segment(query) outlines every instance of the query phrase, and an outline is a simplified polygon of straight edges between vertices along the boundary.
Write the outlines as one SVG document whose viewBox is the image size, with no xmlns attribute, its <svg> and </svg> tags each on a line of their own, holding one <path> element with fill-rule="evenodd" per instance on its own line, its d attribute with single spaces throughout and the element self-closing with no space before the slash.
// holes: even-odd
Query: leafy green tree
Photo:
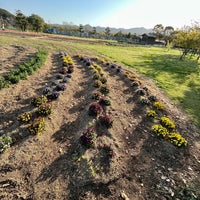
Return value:
<svg viewBox="0 0 200 200">
<path fill-rule="evenodd" d="M 153 32 L 156 37 L 156 38 L 161 39 L 163 38 L 164 30 L 164 26 L 162 24 L 158 24 L 154 26 L 153 31 Z"/>
<path fill-rule="evenodd" d="M 105 29 L 105 33 L 107 40 L 111 34 L 111 31 L 109 27 L 106 27 Z"/>
<path fill-rule="evenodd" d="M 181 30 L 177 31 L 175 37 L 174 42 L 175 46 L 181 48 L 182 52 L 182 54 L 180 58 L 181 60 L 184 59 L 187 54 L 195 55 L 199 56 L 197 57 L 197 61 L 199 59 L 200 51 L 200 32 L 196 30 L 191 28 L 189 31 Z"/>
<path fill-rule="evenodd" d="M 172 42 L 174 35 L 175 32 L 173 27 L 171 26 L 166 26 L 164 29 L 164 38 L 163 39 L 165 40 L 165 44 L 168 45 L 170 45 L 171 41 Z"/>
<path fill-rule="evenodd" d="M 92 35 L 96 35 L 97 33 L 96 27 L 93 27 L 92 31 Z"/>
<path fill-rule="evenodd" d="M 16 13 L 15 19 L 17 27 L 18 25 L 21 30 L 22 31 L 26 31 L 26 30 L 28 26 L 28 20 L 26 16 L 25 16 L 19 9 Z"/>
<path fill-rule="evenodd" d="M 32 15 L 28 17 L 28 21 L 30 26 L 32 30 L 37 32 L 42 31 L 45 25 L 44 19 L 39 16 L 35 14 L 32 14 Z"/>
<path fill-rule="evenodd" d="M 79 28 L 80 38 L 84 32 L 84 28 L 82 24 L 79 25 Z"/>
</svg>

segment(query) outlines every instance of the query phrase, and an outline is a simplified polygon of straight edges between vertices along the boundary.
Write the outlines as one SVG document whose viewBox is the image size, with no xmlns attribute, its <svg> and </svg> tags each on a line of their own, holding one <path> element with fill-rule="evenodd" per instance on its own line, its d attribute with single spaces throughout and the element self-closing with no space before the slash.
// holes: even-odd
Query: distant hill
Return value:
<svg viewBox="0 0 200 200">
<path fill-rule="evenodd" d="M 139 27 L 127 29 L 123 28 L 115 28 L 109 27 L 111 31 L 111 33 L 115 33 L 114 34 L 120 31 L 121 31 L 121 32 L 126 34 L 130 32 L 132 34 L 140 35 L 145 33 L 148 34 L 146 33 L 151 33 L 152 31 L 152 29 L 147 29 L 143 27 Z M 63 26 L 69 26 L 78 28 L 79 26 L 72 24 L 66 23 L 65 25 L 53 24 L 54 27 Z M 92 26 L 88 24 L 84 25 L 83 26 L 85 30 L 91 31 L 93 30 L 93 26 Z M 97 33 L 98 32 L 104 32 L 106 27 L 96 26 Z"/>
<path fill-rule="evenodd" d="M 1 8 L 0 9 L 0 23 L 2 23 L 3 22 L 5 26 L 5 27 L 14 26 L 15 22 L 15 16 L 6 10 Z"/>
</svg>

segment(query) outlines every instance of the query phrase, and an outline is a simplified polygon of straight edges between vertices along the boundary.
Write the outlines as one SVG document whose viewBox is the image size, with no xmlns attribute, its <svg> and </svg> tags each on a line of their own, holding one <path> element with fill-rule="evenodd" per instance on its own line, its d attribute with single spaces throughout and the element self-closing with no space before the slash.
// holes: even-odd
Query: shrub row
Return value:
<svg viewBox="0 0 200 200">
<path fill-rule="evenodd" d="M 187 141 L 182 137 L 180 133 L 172 131 L 175 127 L 175 123 L 165 116 L 162 116 L 159 118 L 158 117 L 158 114 L 162 114 L 162 112 L 165 109 L 163 104 L 157 100 L 156 96 L 152 95 L 149 94 L 149 91 L 147 87 L 142 87 L 142 83 L 134 73 L 130 71 L 125 70 L 120 66 L 116 64 L 110 63 L 102 59 L 96 58 L 92 58 L 94 59 L 91 59 L 103 64 L 111 69 L 115 69 L 117 73 L 120 72 L 119 74 L 123 76 L 130 81 L 131 87 L 135 92 L 133 97 L 138 97 L 140 103 L 150 109 L 147 110 L 147 116 L 151 118 L 157 118 L 160 120 L 160 125 L 153 125 L 151 129 L 157 136 L 165 138 L 171 143 L 179 147 L 182 146 L 187 146 Z M 95 98 L 99 98 L 97 93 L 95 93 L 94 96 Z"/>
<path fill-rule="evenodd" d="M 28 75 L 30 75 L 44 64 L 46 60 L 48 53 L 46 50 L 39 49 L 37 53 L 27 62 L 21 65 L 16 69 L 14 69 L 9 72 L 1 77 L 0 78 L 0 89 L 7 87 L 11 84 L 14 84 L 19 82 L 20 80 L 25 79 L 26 79 Z"/>
</svg>

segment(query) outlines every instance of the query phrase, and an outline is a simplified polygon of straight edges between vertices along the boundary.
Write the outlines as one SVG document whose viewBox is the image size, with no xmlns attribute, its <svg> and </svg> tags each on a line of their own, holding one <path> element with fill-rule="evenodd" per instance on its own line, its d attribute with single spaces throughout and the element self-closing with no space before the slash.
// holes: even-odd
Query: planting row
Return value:
<svg viewBox="0 0 200 200">
<path fill-rule="evenodd" d="M 99 125 L 101 128 L 101 132 L 103 129 L 106 133 L 107 131 L 104 129 L 110 129 L 113 125 L 113 121 L 112 117 L 107 111 L 107 107 L 111 105 L 111 101 L 107 95 L 108 94 L 110 90 L 107 84 L 107 79 L 105 73 L 100 65 L 95 64 L 90 61 L 87 57 L 84 57 L 80 55 L 77 55 L 78 58 L 82 63 L 85 67 L 86 71 L 88 69 L 90 74 L 92 77 L 94 90 L 91 95 L 91 99 L 93 99 L 93 102 L 89 104 L 88 113 L 89 116 L 93 116 L 95 119 L 92 124 L 88 125 L 87 129 L 83 130 L 82 134 L 80 138 L 80 141 L 83 146 L 89 149 L 90 148 L 95 148 L 96 146 L 96 142 L 98 137 L 102 136 L 104 134 L 99 134 L 96 128 Z M 104 155 L 106 160 L 109 160 L 114 157 L 115 154 L 113 146 L 111 143 L 105 142 L 105 143 L 98 145 L 97 148 L 99 151 L 103 151 L 103 155 Z"/>
<path fill-rule="evenodd" d="M 62 60 L 62 66 L 58 72 L 55 76 L 55 80 L 54 80 L 48 84 L 50 85 L 46 87 L 42 90 L 41 94 L 35 97 L 31 100 L 31 107 L 29 108 L 33 111 L 23 113 L 18 117 L 18 121 L 22 124 L 27 124 L 28 132 L 32 135 L 40 135 L 43 131 L 45 128 L 45 117 L 49 116 L 52 112 L 53 108 L 52 101 L 58 99 L 59 95 L 63 91 L 67 88 L 67 83 L 70 79 L 72 77 L 72 73 L 74 70 L 74 64 L 71 57 L 62 51 L 59 55 Z M 0 152 L 2 152 L 12 144 L 15 140 L 9 136 L 4 136 L 6 137 L 0 137 Z M 35 108 L 32 110 L 32 106 Z"/>
<path fill-rule="evenodd" d="M 44 64 L 46 60 L 48 53 L 46 50 L 41 50 L 41 49 L 35 54 L 36 55 L 29 60 L 29 61 L 21 65 L 16 69 L 11 70 L 11 71 L 4 75 L 0 77 L 0 89 L 7 87 L 11 84 L 14 84 L 19 82 L 20 80 L 25 79 Z"/>
<path fill-rule="evenodd" d="M 137 76 L 132 72 L 122 68 L 122 67 L 114 63 L 108 63 L 110 62 L 103 60 L 105 59 L 100 59 L 98 57 L 89 59 L 88 64 L 88 66 L 92 59 L 98 63 L 101 63 L 110 70 L 115 70 L 121 77 L 125 78 L 126 82 L 128 80 L 130 83 L 131 90 L 134 92 L 133 96 L 134 100 L 136 98 L 138 102 L 146 108 L 147 112 L 147 117 L 151 118 L 156 124 L 151 127 L 152 132 L 158 136 L 158 137 L 166 139 L 168 141 L 174 145 L 178 146 L 179 147 L 183 146 L 187 146 L 187 142 L 185 138 L 179 133 L 175 130 L 176 126 L 174 122 L 168 117 L 166 115 L 165 109 L 163 104 L 156 99 L 158 98 L 154 95 L 151 95 L 149 90 L 148 87 L 144 86 Z"/>
</svg>

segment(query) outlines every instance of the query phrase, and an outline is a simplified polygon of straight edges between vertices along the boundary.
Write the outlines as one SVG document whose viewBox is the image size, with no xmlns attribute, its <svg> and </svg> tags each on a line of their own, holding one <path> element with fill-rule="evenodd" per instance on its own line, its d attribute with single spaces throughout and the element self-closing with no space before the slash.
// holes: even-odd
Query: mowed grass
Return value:
<svg viewBox="0 0 200 200">
<path fill-rule="evenodd" d="M 145 46 L 117 46 L 98 44 L 89 44 L 88 42 L 84 42 L 60 40 L 50 40 L 44 37 L 27 37 L 15 36 L 17 37 L 9 36 L 0 36 L 0 45 L 11 44 L 30 46 L 37 48 L 43 48 L 54 52 L 65 51 L 71 54 L 79 53 L 84 55 L 93 56 L 101 55 L 113 61 L 126 66 L 137 72 L 155 80 L 158 86 L 162 88 L 165 92 L 193 118 L 195 123 L 200 126 L 200 63 L 193 59 L 188 58 L 183 61 L 179 61 L 180 51 L 171 49 L 170 51 L 165 48 Z"/>
</svg>

